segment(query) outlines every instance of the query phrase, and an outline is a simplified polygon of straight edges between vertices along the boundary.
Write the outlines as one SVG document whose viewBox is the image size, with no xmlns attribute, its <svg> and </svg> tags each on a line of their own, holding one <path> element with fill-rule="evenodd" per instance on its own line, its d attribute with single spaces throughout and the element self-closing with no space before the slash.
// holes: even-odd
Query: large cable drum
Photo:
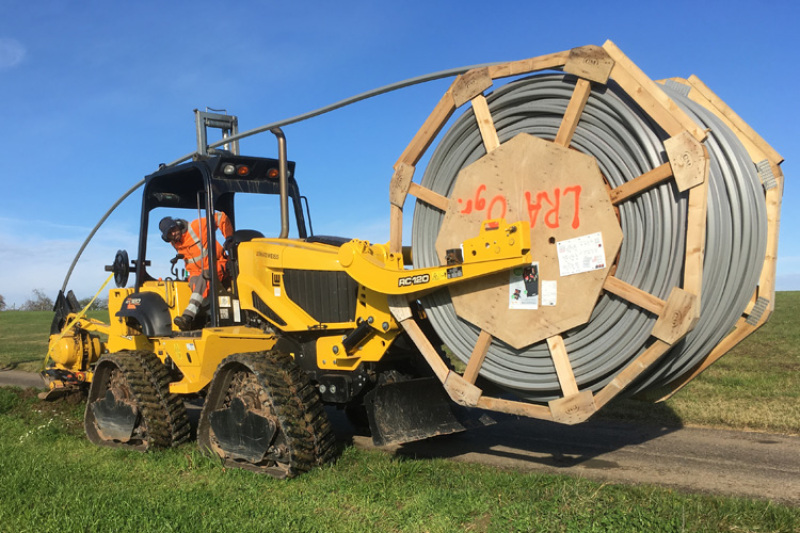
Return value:
<svg viewBox="0 0 800 533">
<path fill-rule="evenodd" d="M 415 267 L 443 265 L 466 240 L 492 219 L 530 222 L 532 265 L 426 295 L 420 302 L 441 340 L 467 367 L 462 375 L 439 375 L 453 398 L 462 403 L 573 423 L 585 419 L 619 393 L 673 393 L 766 320 L 774 300 L 774 265 L 781 186 L 780 157 L 695 77 L 653 83 L 609 41 L 602 47 L 588 47 L 473 71 L 456 80 L 397 163 L 392 185 L 392 247 L 399 250 L 404 203 L 408 193 L 415 196 L 411 242 Z M 465 108 L 438 143 L 418 184 L 413 181 L 414 167 L 450 115 L 463 104 Z M 509 391 L 524 402 L 486 397 L 477 385 L 479 376 Z M 495 89 L 494 80 L 512 76 L 514 80 Z"/>
</svg>

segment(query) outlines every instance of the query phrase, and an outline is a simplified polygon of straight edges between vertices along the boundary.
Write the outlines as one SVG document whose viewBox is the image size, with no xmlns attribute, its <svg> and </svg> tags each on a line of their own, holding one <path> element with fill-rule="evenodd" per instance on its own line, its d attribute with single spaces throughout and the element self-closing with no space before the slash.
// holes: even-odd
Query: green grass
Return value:
<svg viewBox="0 0 800 533">
<path fill-rule="evenodd" d="M 11 369 L 37 372 L 41 369 L 47 350 L 51 324 L 54 316 L 52 312 L 44 311 L 2 311 L 0 315 L 0 361 L 0 369 Z M 89 311 L 87 316 L 108 322 L 108 311 Z"/>
<path fill-rule="evenodd" d="M 145 454 L 95 447 L 84 438 L 82 426 L 83 405 L 38 402 L 32 390 L 0 389 L 0 532 L 53 531 L 340 531 L 479 531 L 800 531 L 800 510 L 762 501 L 688 494 L 658 487 L 602 484 L 575 478 L 508 471 L 438 459 L 414 459 L 345 447 L 338 461 L 286 483 L 240 470 L 224 469 L 219 462 L 199 454 L 194 442 L 175 449 Z M 795 325 L 800 305 L 800 293 L 778 293 L 776 312 L 770 322 L 668 402 L 654 405 L 628 400 L 610 406 L 608 415 L 678 425 L 707 425 L 799 433 L 798 394 L 800 387 L 800 329 Z M 0 367 L 37 370 L 44 357 L 52 314 L 44 312 L 1 312 L 0 317 Z"/>
<path fill-rule="evenodd" d="M 800 292 L 777 292 L 776 299 L 776 310 L 765 325 L 735 347 L 678 393 L 666 402 L 648 407 L 642 402 L 627 400 L 616 402 L 603 416 L 619 417 L 672 424 L 772 432 L 796 435 L 800 433 L 800 326 L 797 318 L 800 314 Z"/>
<path fill-rule="evenodd" d="M 421 531 L 440 532 L 465 531 L 665 531 L 796 531 L 800 524 L 800 510 L 766 502 L 688 494 L 649 486 L 626 487 L 558 476 L 514 472 L 441 460 L 417 460 L 346 447 L 338 461 L 287 482 L 239 470 L 224 469 L 218 462 L 199 454 L 193 443 L 171 450 L 142 454 L 92 446 L 82 435 L 80 405 L 39 403 L 30 392 L 0 388 L 0 532 L 143 531 L 283 531 L 302 532 Z"/>
</svg>

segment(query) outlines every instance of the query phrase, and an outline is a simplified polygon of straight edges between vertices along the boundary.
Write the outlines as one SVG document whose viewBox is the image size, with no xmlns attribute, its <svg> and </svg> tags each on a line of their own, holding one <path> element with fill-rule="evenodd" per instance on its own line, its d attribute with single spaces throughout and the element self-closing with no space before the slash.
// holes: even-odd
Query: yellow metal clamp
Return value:
<svg viewBox="0 0 800 533">
<path fill-rule="evenodd" d="M 467 240 L 463 243 L 460 257 L 444 266 L 416 269 L 404 269 L 402 254 L 389 253 L 386 245 L 372 245 L 365 241 L 354 240 L 342 246 L 339 251 L 339 262 L 351 277 L 364 286 L 379 293 L 390 295 L 400 295 L 432 290 L 452 284 L 530 264 L 532 260 L 530 252 L 530 226 L 527 220 L 509 224 L 502 218 L 482 222 L 479 236 Z"/>
</svg>

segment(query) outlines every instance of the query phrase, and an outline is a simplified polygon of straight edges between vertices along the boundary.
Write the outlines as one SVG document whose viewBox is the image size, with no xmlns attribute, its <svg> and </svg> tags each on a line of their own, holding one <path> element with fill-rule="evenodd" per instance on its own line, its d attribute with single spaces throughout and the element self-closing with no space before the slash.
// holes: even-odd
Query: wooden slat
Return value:
<svg viewBox="0 0 800 533">
<path fill-rule="evenodd" d="M 483 391 L 479 388 L 463 379 L 457 372 L 450 371 L 447 376 L 444 383 L 444 388 L 452 400 L 458 404 L 470 407 L 475 407 L 482 395 Z"/>
<path fill-rule="evenodd" d="M 436 136 L 453 113 L 456 108 L 451 90 L 447 90 L 409 144 L 396 163 L 403 163 L 410 166 L 415 167 Z"/>
<path fill-rule="evenodd" d="M 610 75 L 643 109 L 650 116 L 671 136 L 676 135 L 686 129 L 698 140 L 702 141 L 706 135 L 705 131 L 692 121 L 686 113 L 682 110 L 648 77 L 611 41 L 606 41 L 603 47 L 615 63 Z"/>
<path fill-rule="evenodd" d="M 658 316 L 662 314 L 666 306 L 666 302 L 653 295 L 648 293 L 613 276 L 609 276 L 604 283 L 603 289 Z"/>
<path fill-rule="evenodd" d="M 403 212 L 402 208 L 395 205 L 390 205 L 390 253 L 402 253 Z"/>
<path fill-rule="evenodd" d="M 487 332 L 483 330 L 480 333 L 475 346 L 473 350 L 466 368 L 463 374 L 464 381 L 474 384 L 476 380 L 492 340 L 492 336 Z"/>
<path fill-rule="evenodd" d="M 699 300 L 702 296 L 703 267 L 705 254 L 706 227 L 708 198 L 708 179 L 700 185 L 691 189 L 689 193 L 684 266 L 683 288 L 698 297 L 698 311 L 699 309 Z"/>
<path fill-rule="evenodd" d="M 418 184 L 412 182 L 409 187 L 408 193 L 414 196 L 428 204 L 441 210 L 446 212 L 450 201 L 445 197 Z"/>
<path fill-rule="evenodd" d="M 753 326 L 747 323 L 746 318 L 741 317 L 737 322 L 732 332 L 728 335 L 704 358 L 702 362 L 691 370 L 668 385 L 670 392 L 658 400 L 661 401 L 668 399 L 729 351 L 735 346 L 758 329 L 766 318 L 762 317 L 762 323 L 756 326 Z"/>
<path fill-rule="evenodd" d="M 415 170 L 415 167 L 402 163 L 395 164 L 395 171 L 390 182 L 390 203 L 398 207 L 402 208 L 406 199 L 409 187 L 412 182 Z"/>
<path fill-rule="evenodd" d="M 569 147 L 581 115 L 582 114 L 591 92 L 591 83 L 584 79 L 579 79 L 574 90 L 554 141 L 555 143 L 565 147 Z"/>
<path fill-rule="evenodd" d="M 444 383 L 450 371 L 433 346 L 428 338 L 412 317 L 408 316 L 401 320 L 395 313 L 395 317 L 417 347 L 441 383 Z"/>
<path fill-rule="evenodd" d="M 597 407 L 595 403 L 592 391 L 587 389 L 571 396 L 550 401 L 548 404 L 554 421 L 564 424 L 572 425 L 585 421 L 597 411 Z"/>
<path fill-rule="evenodd" d="M 690 331 L 694 328 L 699 320 L 699 297 L 695 295 L 677 287 L 673 287 L 663 310 L 653 328 L 651 334 L 660 340 L 672 346 L 680 340 Z"/>
<path fill-rule="evenodd" d="M 655 340 L 648 348 L 616 376 L 613 380 L 594 396 L 595 405 L 597 409 L 601 408 L 629 385 L 632 381 L 638 377 L 663 355 L 670 349 L 670 345 L 659 340 Z"/>
<path fill-rule="evenodd" d="M 579 391 L 569 358 L 564 343 L 563 338 L 558 334 L 547 339 L 547 343 L 556 371 L 557 375 L 562 391 L 564 397 L 570 397 L 576 395 Z"/>
<path fill-rule="evenodd" d="M 779 170 L 775 177 L 778 186 L 766 191 L 766 209 L 768 230 L 764 266 L 759 280 L 760 294 L 770 300 L 769 312 L 765 314 L 768 317 L 774 309 L 775 293 L 775 283 L 780 223 L 780 214 L 782 201 L 783 181 L 783 174 Z"/>
<path fill-rule="evenodd" d="M 480 68 L 478 69 L 473 69 L 458 77 L 451 87 L 455 107 L 457 108 L 481 94 L 492 86 L 492 79 L 489 74 L 488 68 Z"/>
<path fill-rule="evenodd" d="M 684 131 L 679 134 L 675 135 L 664 141 L 664 147 L 671 167 L 674 180 L 678 190 L 682 192 L 698 186 L 708 179 L 710 160 L 707 150 L 704 145 L 694 138 L 690 132 Z"/>
<path fill-rule="evenodd" d="M 511 400 L 507 400 L 491 397 L 481 396 L 477 403 L 477 407 L 488 410 L 523 416 L 544 420 L 553 421 L 553 416 L 549 408 L 545 406 Z"/>
<path fill-rule="evenodd" d="M 720 98 L 695 75 L 691 75 L 687 81 L 697 93 L 690 92 L 689 97 L 712 111 L 716 110 L 719 117 L 735 132 L 745 144 L 750 144 L 766 155 L 766 159 L 777 165 L 783 161 L 783 157 Z M 755 161 L 760 161 L 762 157 L 756 156 Z M 747 139 L 741 139 L 742 135 Z"/>
<path fill-rule="evenodd" d="M 609 194 L 612 204 L 617 205 L 650 189 L 666 181 L 672 177 L 672 171 L 669 163 L 665 163 L 611 190 Z"/>
<path fill-rule="evenodd" d="M 592 45 L 571 49 L 569 57 L 563 68 L 564 73 L 569 73 L 590 81 L 602 84 L 607 84 L 614 62 L 603 48 Z"/>
<path fill-rule="evenodd" d="M 487 153 L 488 153 L 499 147 L 500 143 L 488 105 L 486 99 L 483 95 L 479 95 L 471 100 L 474 113 L 479 129 Z"/>
<path fill-rule="evenodd" d="M 564 66 L 569 57 L 570 51 L 565 51 L 537 57 L 505 63 L 488 67 L 491 78 L 495 79 L 525 74 L 541 70 L 558 68 Z"/>
</svg>

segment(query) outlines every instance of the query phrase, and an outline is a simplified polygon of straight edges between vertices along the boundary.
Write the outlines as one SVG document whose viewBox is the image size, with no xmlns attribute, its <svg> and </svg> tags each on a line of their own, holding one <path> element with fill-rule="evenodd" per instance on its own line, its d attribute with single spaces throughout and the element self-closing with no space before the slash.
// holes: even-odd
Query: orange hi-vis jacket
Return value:
<svg viewBox="0 0 800 533">
<path fill-rule="evenodd" d="M 190 277 L 202 275 L 203 270 L 210 269 L 210 262 L 207 254 L 208 242 L 206 218 L 204 217 L 192 222 L 183 234 L 180 242 L 173 245 L 178 253 L 182 254 Z M 221 232 L 224 237 L 229 239 L 233 234 L 233 228 L 226 214 L 218 211 L 214 217 L 214 224 Z M 222 279 L 224 274 L 227 261 L 223 253 L 222 245 L 217 240 L 216 245 L 216 263 L 218 279 Z"/>
</svg>

